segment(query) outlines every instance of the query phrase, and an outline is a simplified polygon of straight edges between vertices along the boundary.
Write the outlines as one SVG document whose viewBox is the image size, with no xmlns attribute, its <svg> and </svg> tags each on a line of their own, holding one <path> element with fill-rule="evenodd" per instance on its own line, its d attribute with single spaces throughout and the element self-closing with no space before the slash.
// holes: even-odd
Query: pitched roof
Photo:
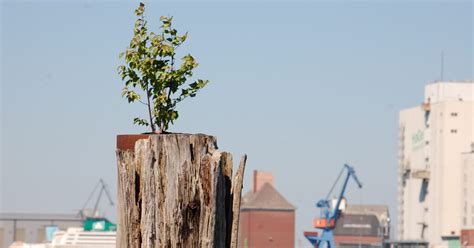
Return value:
<svg viewBox="0 0 474 248">
<path fill-rule="evenodd" d="M 271 210 L 294 211 L 295 207 L 291 204 L 269 183 L 265 183 L 256 193 L 249 192 L 243 196 L 242 201 L 241 210 Z"/>
</svg>

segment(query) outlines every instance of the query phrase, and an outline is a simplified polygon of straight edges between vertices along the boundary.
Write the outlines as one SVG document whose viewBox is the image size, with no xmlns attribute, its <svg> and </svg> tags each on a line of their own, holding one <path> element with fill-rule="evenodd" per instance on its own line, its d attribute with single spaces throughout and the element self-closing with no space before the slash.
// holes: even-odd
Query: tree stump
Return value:
<svg viewBox="0 0 474 248">
<path fill-rule="evenodd" d="M 117 135 L 118 183 L 118 218 L 117 247 L 121 248 L 136 247 L 219 247 L 237 247 L 237 238 L 241 191 L 243 182 L 243 174 L 247 156 L 242 157 L 237 173 L 232 180 L 232 157 L 230 153 L 218 151 L 215 137 L 201 134 L 153 134 L 149 135 Z"/>
</svg>

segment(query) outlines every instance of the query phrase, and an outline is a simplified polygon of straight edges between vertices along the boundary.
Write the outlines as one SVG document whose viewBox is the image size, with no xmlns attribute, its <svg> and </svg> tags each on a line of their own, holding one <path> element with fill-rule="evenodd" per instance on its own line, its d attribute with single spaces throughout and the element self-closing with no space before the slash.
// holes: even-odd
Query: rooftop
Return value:
<svg viewBox="0 0 474 248">
<path fill-rule="evenodd" d="M 377 215 L 388 214 L 388 206 L 386 205 L 362 205 L 352 204 L 348 204 L 345 210 L 344 211 L 345 213 L 358 214 L 373 214 Z"/>
<path fill-rule="evenodd" d="M 68 214 L 46 213 L 29 213 L 13 212 L 11 213 L 0 213 L 0 221 L 5 220 L 22 220 L 29 221 L 33 220 L 37 221 L 48 220 L 52 220 L 73 221 L 81 221 L 81 217 L 76 214 Z"/>
<path fill-rule="evenodd" d="M 344 214 L 349 215 L 375 215 L 377 218 L 381 223 L 385 223 L 387 222 L 389 217 L 389 213 L 388 206 L 386 205 L 366 205 L 348 204 L 343 212 Z"/>
<path fill-rule="evenodd" d="M 243 196 L 242 201 L 241 210 L 269 210 L 290 211 L 294 211 L 295 207 L 286 200 L 270 183 L 265 183 L 261 188 L 254 193 L 251 191 L 247 193 Z"/>
</svg>

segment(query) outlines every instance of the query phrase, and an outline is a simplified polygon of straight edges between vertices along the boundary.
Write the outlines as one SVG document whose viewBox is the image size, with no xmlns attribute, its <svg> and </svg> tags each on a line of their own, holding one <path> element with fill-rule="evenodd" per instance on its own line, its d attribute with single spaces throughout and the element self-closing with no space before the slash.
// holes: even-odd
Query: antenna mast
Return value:
<svg viewBox="0 0 474 248">
<path fill-rule="evenodd" d="M 444 79 L 444 51 L 441 51 L 441 65 L 440 78 L 442 82 Z"/>
</svg>

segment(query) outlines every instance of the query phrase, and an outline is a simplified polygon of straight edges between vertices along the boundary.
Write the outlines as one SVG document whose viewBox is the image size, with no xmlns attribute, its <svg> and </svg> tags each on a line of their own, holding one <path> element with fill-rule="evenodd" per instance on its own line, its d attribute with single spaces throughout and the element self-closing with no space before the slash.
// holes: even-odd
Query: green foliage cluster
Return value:
<svg viewBox="0 0 474 248">
<path fill-rule="evenodd" d="M 188 79 L 193 76 L 193 71 L 198 65 L 194 57 L 189 54 L 181 58 L 181 62 L 179 65 L 175 59 L 176 55 L 176 49 L 186 41 L 187 37 L 187 33 L 179 35 L 177 31 L 172 25 L 173 18 L 164 16 L 160 18 L 161 23 L 159 35 L 148 31 L 147 22 L 144 18 L 145 5 L 141 2 L 140 5 L 135 11 L 137 18 L 134 28 L 134 35 L 130 42 L 129 46 L 124 53 L 121 53 L 120 57 L 125 59 L 125 64 L 118 67 L 119 74 L 125 83 L 122 94 L 129 102 L 139 102 L 147 106 L 148 110 L 149 119 L 135 118 L 134 123 L 139 125 L 150 126 L 152 132 L 156 132 L 157 126 L 161 132 L 165 132 L 169 127 L 178 117 L 178 113 L 176 109 L 176 104 L 188 97 L 194 97 L 199 90 L 206 86 L 209 81 L 200 79 L 191 83 L 187 83 Z"/>
</svg>

